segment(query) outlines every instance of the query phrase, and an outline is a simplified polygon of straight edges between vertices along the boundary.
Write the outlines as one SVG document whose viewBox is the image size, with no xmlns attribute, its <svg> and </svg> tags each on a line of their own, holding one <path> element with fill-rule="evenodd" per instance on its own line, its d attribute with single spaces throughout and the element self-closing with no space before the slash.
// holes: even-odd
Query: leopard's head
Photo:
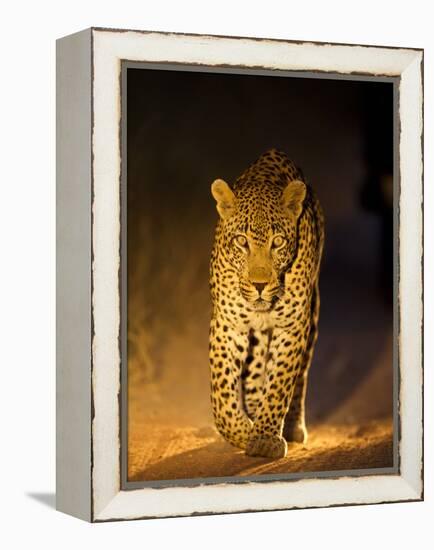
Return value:
<svg viewBox="0 0 434 550">
<path fill-rule="evenodd" d="M 300 180 L 288 181 L 279 186 L 260 181 L 246 182 L 233 190 L 225 181 L 218 179 L 212 185 L 211 189 L 220 216 L 219 225 L 219 236 L 222 247 L 221 252 L 236 272 L 239 283 L 239 290 L 243 299 L 256 311 L 269 311 L 283 294 L 285 272 L 294 259 L 297 251 L 297 227 L 306 194 L 306 184 Z"/>
</svg>

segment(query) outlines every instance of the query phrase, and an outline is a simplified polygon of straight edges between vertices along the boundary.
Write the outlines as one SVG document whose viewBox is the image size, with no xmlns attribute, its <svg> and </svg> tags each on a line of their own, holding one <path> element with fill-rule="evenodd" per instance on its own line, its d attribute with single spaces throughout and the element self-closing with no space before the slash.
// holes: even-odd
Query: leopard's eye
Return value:
<svg viewBox="0 0 434 550">
<path fill-rule="evenodd" d="M 286 241 L 286 240 L 283 236 L 279 235 L 273 238 L 272 245 L 274 248 L 278 248 L 283 246 Z"/>
<path fill-rule="evenodd" d="M 234 239 L 237 244 L 242 247 L 245 248 L 248 246 L 248 242 L 246 237 L 243 235 L 236 235 Z"/>
</svg>

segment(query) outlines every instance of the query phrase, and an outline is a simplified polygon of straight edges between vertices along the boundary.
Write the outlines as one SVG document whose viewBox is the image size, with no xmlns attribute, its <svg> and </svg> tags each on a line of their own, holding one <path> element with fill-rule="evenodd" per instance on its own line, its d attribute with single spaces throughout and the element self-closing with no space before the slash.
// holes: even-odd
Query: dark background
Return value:
<svg viewBox="0 0 434 550">
<path fill-rule="evenodd" d="M 209 259 L 217 215 L 209 187 L 214 179 L 223 177 L 229 184 L 265 150 L 275 147 L 285 152 L 302 170 L 316 190 L 323 207 L 326 223 L 326 240 L 320 281 L 321 299 L 320 332 L 308 389 L 308 422 L 346 423 L 392 417 L 392 253 L 393 83 L 386 83 L 307 78 L 218 74 L 140 69 L 128 69 L 127 91 L 128 341 L 129 395 L 140 409 L 130 407 L 130 421 L 134 422 L 134 414 L 156 419 L 163 409 L 168 417 L 183 418 L 194 424 L 210 419 L 207 346 L 210 305 L 208 282 Z"/>
</svg>

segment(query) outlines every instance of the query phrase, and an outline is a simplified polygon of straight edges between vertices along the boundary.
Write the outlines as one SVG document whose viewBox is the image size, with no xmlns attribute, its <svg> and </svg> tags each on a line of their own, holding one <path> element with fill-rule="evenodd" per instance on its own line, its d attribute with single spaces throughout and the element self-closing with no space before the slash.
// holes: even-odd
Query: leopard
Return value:
<svg viewBox="0 0 434 550">
<path fill-rule="evenodd" d="M 225 440 L 249 456 L 277 459 L 287 457 L 288 443 L 306 445 L 308 433 L 306 428 L 305 409 L 308 376 L 318 335 L 319 309 L 320 305 L 319 278 L 324 242 L 324 216 L 316 193 L 299 168 L 281 150 L 271 149 L 261 155 L 230 186 L 223 178 L 212 181 L 211 192 L 218 214 L 210 263 L 211 317 L 209 335 L 209 353 L 211 404 L 215 427 Z"/>
</svg>

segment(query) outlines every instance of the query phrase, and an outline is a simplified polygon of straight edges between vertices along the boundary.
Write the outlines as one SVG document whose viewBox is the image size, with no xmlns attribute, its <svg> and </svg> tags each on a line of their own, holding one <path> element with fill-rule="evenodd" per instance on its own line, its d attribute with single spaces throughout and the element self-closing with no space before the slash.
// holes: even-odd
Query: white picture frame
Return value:
<svg viewBox="0 0 434 550">
<path fill-rule="evenodd" d="M 423 298 L 423 50 L 385 47 L 193 35 L 92 28 L 58 40 L 57 48 L 57 509 L 91 522 L 161 517 L 421 500 L 423 496 L 423 358 L 422 354 Z M 232 71 L 282 71 L 331 78 L 384 78 L 396 81 L 399 124 L 397 139 L 399 177 L 398 194 L 398 256 L 397 273 L 399 306 L 397 403 L 399 420 L 397 443 L 399 465 L 396 472 L 382 475 L 343 476 L 335 478 L 281 479 L 264 482 L 198 484 L 194 486 L 146 487 L 125 490 L 122 486 L 121 411 L 120 405 L 122 340 L 120 291 L 122 215 L 121 171 L 122 147 L 120 127 L 121 113 L 121 78 L 123 61 L 165 64 Z"/>
</svg>

